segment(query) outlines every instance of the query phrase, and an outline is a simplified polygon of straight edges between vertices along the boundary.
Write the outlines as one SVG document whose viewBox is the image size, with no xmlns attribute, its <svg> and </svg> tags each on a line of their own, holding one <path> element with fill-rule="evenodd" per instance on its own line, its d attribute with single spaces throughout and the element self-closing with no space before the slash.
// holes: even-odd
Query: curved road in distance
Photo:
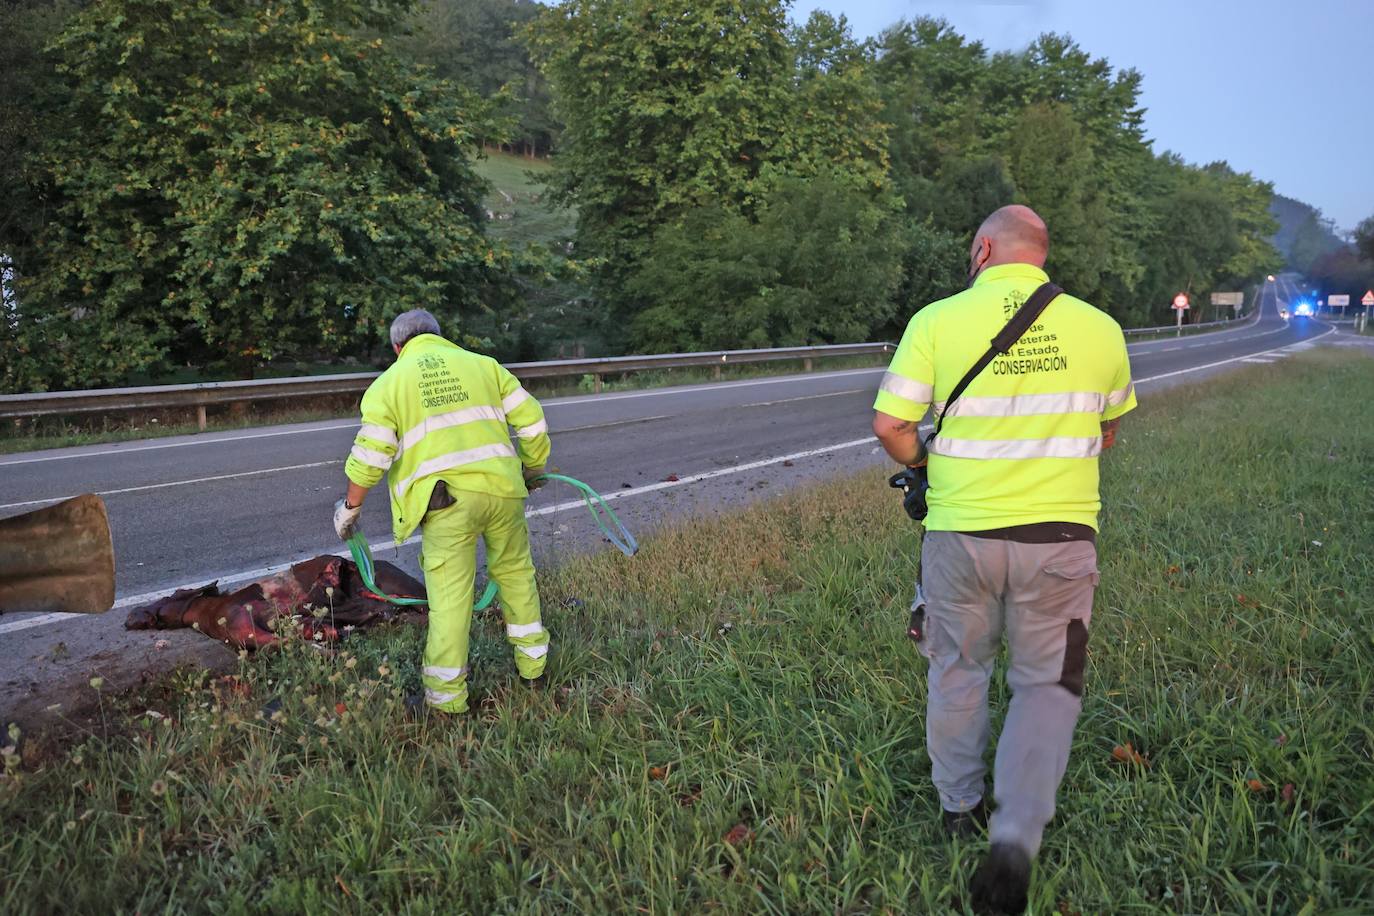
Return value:
<svg viewBox="0 0 1374 916">
<path fill-rule="evenodd" d="M 51 693 L 40 684 L 87 678 L 96 669 L 118 684 L 120 663 L 153 665 L 162 659 L 151 647 L 159 637 L 171 643 L 166 660 L 197 643 L 220 649 L 195 633 L 125 632 L 123 609 L 177 587 L 219 579 L 225 584 L 261 576 L 267 569 L 340 548 L 331 526 L 332 504 L 344 487 L 343 466 L 357 422 L 340 420 L 0 456 L 0 518 L 85 492 L 101 493 L 108 507 L 117 551 L 117 608 L 103 616 L 7 614 L 0 617 L 0 637 L 11 650 L 0 657 L 0 714 L 13 703 L 30 708 Z M 871 403 L 884 369 L 874 368 L 545 400 L 553 440 L 553 464 L 607 495 L 629 527 L 639 533 L 691 513 L 724 509 L 837 473 L 888 462 L 870 435 Z M 1283 275 L 1263 286 L 1257 319 L 1226 331 L 1130 344 L 1133 374 L 1141 394 L 1255 361 L 1277 358 L 1332 330 L 1326 323 L 1278 316 L 1301 295 L 1294 275 Z M 579 500 L 567 489 L 549 485 L 529 500 L 532 538 L 541 561 L 600 543 Z M 369 498 L 362 521 L 378 555 L 416 572 L 417 545 L 391 550 L 387 496 L 379 487 Z"/>
</svg>

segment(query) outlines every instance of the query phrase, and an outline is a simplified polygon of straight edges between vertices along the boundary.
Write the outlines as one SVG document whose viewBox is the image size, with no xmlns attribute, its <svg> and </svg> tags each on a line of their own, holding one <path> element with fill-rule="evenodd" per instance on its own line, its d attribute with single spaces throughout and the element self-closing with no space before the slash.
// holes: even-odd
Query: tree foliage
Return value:
<svg viewBox="0 0 1374 916">
<path fill-rule="evenodd" d="M 1241 283 L 1277 267 L 1278 259 L 1269 239 L 1276 227 L 1267 211 L 1272 188 L 1221 163 L 1200 170 L 1172 156 L 1154 154 L 1144 134 L 1138 71 L 1113 69 L 1105 59 L 1094 58 L 1066 36 L 1045 34 L 1021 52 L 990 54 L 940 20 L 923 18 L 892 25 L 875 42 L 876 69 L 892 137 L 892 180 L 914 219 L 966 238 L 989 211 L 1012 200 L 1033 206 L 1047 221 L 1051 238 L 1048 271 L 1068 288 L 1128 323 L 1148 323 L 1169 308 L 1165 289 Z M 1185 251 L 1194 241 L 1219 228 L 1228 234 L 1222 239 L 1205 239 L 1203 248 Z M 1192 206 L 1205 198 L 1207 208 Z"/>
<path fill-rule="evenodd" d="M 1333 293 L 1350 295 L 1352 306 L 1357 306 L 1366 291 L 1374 290 L 1374 214 L 1361 221 L 1352 234 L 1352 242 L 1333 247 L 1315 241 L 1313 247 L 1322 251 L 1308 263 L 1306 272 L 1326 297 Z M 1314 211 L 1311 218 L 1318 220 L 1320 215 Z M 1319 229 L 1312 234 L 1321 237 Z"/>
<path fill-rule="evenodd" d="M 75 17 L 52 47 L 58 78 L 48 92 L 53 133 L 37 158 L 55 203 L 33 247 L 12 252 L 19 267 L 18 306 L 11 318 L 18 345 L 3 367 L 6 387 L 87 386 L 108 383 L 155 364 L 163 355 L 215 355 L 243 364 L 303 350 L 345 346 L 360 333 L 378 335 L 398 308 L 423 305 L 453 319 L 481 310 L 484 291 L 500 281 L 503 256 L 482 235 L 480 185 L 469 160 L 475 140 L 493 130 L 485 107 L 473 94 L 434 80 L 398 59 L 378 34 L 405 11 L 405 3 L 305 0 L 275 4 L 166 0 L 106 0 Z"/>
<path fill-rule="evenodd" d="M 900 278 L 900 241 L 893 235 L 891 213 L 833 175 L 806 179 L 783 178 L 759 205 L 756 220 L 719 205 L 696 208 L 660 230 L 630 282 L 629 291 L 638 300 L 655 303 L 635 316 L 632 343 L 645 351 L 805 345 L 859 340 L 894 316 L 898 307 L 892 295 Z"/>
<path fill-rule="evenodd" d="M 636 271 L 661 231 L 687 220 L 707 219 L 698 210 L 716 214 L 724 232 L 732 232 L 734 213 L 752 222 L 771 193 L 790 177 L 820 175 L 875 197 L 885 190 L 886 140 L 879 117 L 881 102 L 867 72 L 867 61 L 841 21 L 819 13 L 799 30 L 789 30 L 783 3 L 772 0 L 572 0 L 546 12 L 530 34 L 534 53 L 553 86 L 557 114 L 565 123 L 553 189 L 560 199 L 578 207 L 578 251 L 601 260 L 597 289 L 615 326 L 628 327 L 643 304 L 634 296 Z"/>
<path fill-rule="evenodd" d="M 426 0 L 405 22 L 410 34 L 399 43 L 408 56 L 431 67 L 436 74 L 498 103 L 500 113 L 509 119 L 514 128 L 507 133 L 510 144 L 531 155 L 547 155 L 554 146 L 561 125 L 552 114 L 548 83 L 534 64 L 520 35 L 545 7 L 534 0 Z M 502 137 L 483 138 L 497 142 Z"/>
<path fill-rule="evenodd" d="M 241 373 L 274 358 L 364 352 L 399 308 L 426 305 L 503 356 L 539 357 L 588 338 L 618 349 L 716 348 L 855 340 L 897 334 L 912 312 L 963 285 L 970 237 L 987 213 L 1011 201 L 1033 205 L 1050 225 L 1050 274 L 1129 325 L 1163 322 L 1173 293 L 1237 289 L 1280 266 L 1276 236 L 1292 265 L 1350 283 L 1374 260 L 1374 224 L 1367 220 L 1347 247 L 1316 212 L 1275 196 L 1271 185 L 1221 162 L 1199 167 L 1153 149 L 1144 132 L 1140 73 L 1116 69 L 1063 35 L 1045 34 L 1022 51 L 993 53 L 936 18 L 897 22 L 871 42 L 855 42 L 845 19 L 819 11 L 793 24 L 786 0 L 568 0 L 550 8 L 530 0 L 292 0 L 266 5 L 227 0 L 17 0 L 0 54 L 0 252 L 0 388 L 21 389 L 118 383 L 173 363 L 231 361 Z M 481 144 L 509 140 L 531 152 L 557 151 L 547 197 L 576 211 L 575 236 L 509 248 L 490 239 L 473 154 Z M 1303 217 L 1276 222 L 1270 208 Z"/>
</svg>

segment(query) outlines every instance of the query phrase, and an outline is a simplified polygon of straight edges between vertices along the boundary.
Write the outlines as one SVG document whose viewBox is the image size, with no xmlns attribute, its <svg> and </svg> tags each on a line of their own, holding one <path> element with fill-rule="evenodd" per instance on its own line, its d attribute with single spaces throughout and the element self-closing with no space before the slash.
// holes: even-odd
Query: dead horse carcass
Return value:
<svg viewBox="0 0 1374 916">
<path fill-rule="evenodd" d="M 396 607 L 367 589 L 354 562 L 335 556 L 321 556 L 296 564 L 278 574 L 250 583 L 228 594 L 221 593 L 215 582 L 196 588 L 185 589 L 131 610 L 125 623 L 126 629 L 173 629 L 191 627 L 232 647 L 253 650 L 271 647 L 281 641 L 273 625 L 280 616 L 299 618 L 303 638 L 336 641 L 342 628 L 367 626 L 424 613 L 424 606 Z M 425 598 L 425 586 L 390 563 L 375 563 L 375 585 L 384 594 Z"/>
</svg>

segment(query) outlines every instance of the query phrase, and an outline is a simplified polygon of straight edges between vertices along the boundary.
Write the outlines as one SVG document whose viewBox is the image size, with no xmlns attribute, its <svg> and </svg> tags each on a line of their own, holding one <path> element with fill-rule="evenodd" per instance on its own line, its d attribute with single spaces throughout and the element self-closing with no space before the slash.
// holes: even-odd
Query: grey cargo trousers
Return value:
<svg viewBox="0 0 1374 916">
<path fill-rule="evenodd" d="M 1011 651 L 1007 680 L 1014 694 L 996 750 L 993 784 L 997 806 L 990 823 L 990 841 L 1015 843 L 1033 857 L 1038 851 L 1044 829 L 1054 814 L 1056 793 L 1065 771 L 1074 729 L 1080 712 L 1088 628 L 1098 577 L 1096 547 L 1089 541 L 1031 544 L 939 531 L 926 532 L 922 555 L 923 584 L 927 611 L 923 649 L 928 659 L 927 740 L 935 784 L 946 811 L 962 811 L 973 807 L 984 797 L 984 755 L 989 737 L 988 686 L 1004 631 Z"/>
</svg>

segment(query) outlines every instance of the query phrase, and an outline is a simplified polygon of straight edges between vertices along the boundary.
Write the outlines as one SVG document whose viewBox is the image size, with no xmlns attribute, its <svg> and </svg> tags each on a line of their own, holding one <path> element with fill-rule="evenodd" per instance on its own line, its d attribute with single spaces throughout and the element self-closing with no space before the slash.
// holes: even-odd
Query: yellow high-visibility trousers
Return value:
<svg viewBox="0 0 1374 916">
<path fill-rule="evenodd" d="M 485 540 L 488 576 L 498 585 L 508 638 L 520 677 L 535 678 L 544 672 L 550 637 L 542 625 L 523 499 L 499 497 L 483 493 L 449 489 L 455 504 L 427 514 L 423 523 L 421 562 L 429 604 L 428 634 L 423 657 L 422 679 L 428 704 L 446 712 L 461 713 L 468 708 L 467 672 L 470 626 L 473 612 L 477 538 Z"/>
</svg>

